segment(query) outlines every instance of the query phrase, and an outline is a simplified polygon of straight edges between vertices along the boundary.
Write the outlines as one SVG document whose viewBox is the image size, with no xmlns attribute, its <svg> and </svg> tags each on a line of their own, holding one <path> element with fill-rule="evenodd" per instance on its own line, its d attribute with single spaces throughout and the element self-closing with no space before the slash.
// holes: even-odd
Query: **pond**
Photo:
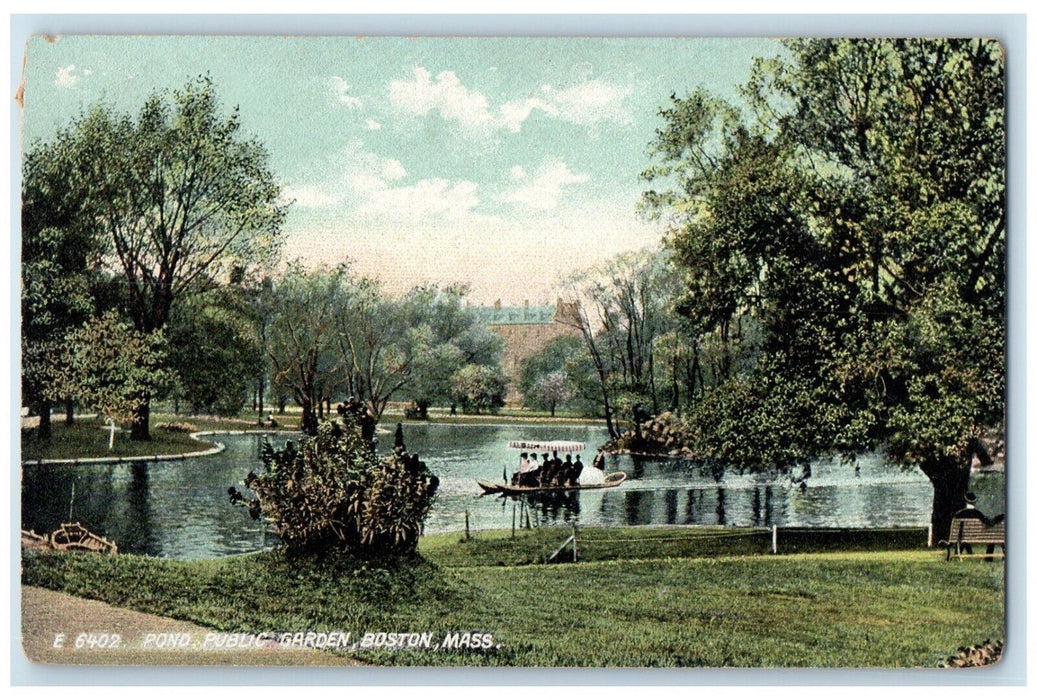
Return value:
<svg viewBox="0 0 1037 700">
<path fill-rule="evenodd" d="M 617 488 L 578 492 L 567 497 L 531 503 L 533 524 L 634 525 L 684 524 L 778 526 L 924 526 L 928 521 L 933 491 L 923 474 L 890 466 L 877 455 L 864 456 L 855 466 L 822 461 L 814 465 L 804 490 L 787 477 L 717 473 L 685 460 L 639 458 L 623 455 L 608 458 L 608 471 L 624 470 L 630 478 Z M 22 467 L 22 527 L 47 533 L 70 518 L 118 543 L 120 552 L 193 559 L 243 553 L 273 546 L 277 540 L 260 521 L 252 521 L 244 508 L 230 506 L 227 487 L 239 486 L 247 472 L 262 469 L 258 456 L 262 435 L 225 435 L 217 437 L 228 449 L 215 456 L 178 461 L 100 465 L 43 465 Z M 510 528 L 514 500 L 480 495 L 475 479 L 499 481 L 505 467 L 510 475 L 517 462 L 517 453 L 506 448 L 508 440 L 578 440 L 589 445 L 582 461 L 589 463 L 607 435 L 597 426 L 418 425 L 405 425 L 407 449 L 418 454 L 440 478 L 440 490 L 426 526 L 426 532 L 463 531 L 467 511 L 471 529 Z M 977 475 L 973 482 L 981 510 L 989 514 L 1004 512 L 1004 479 L 1001 473 Z M 270 440 L 280 447 L 291 435 L 273 435 Z M 380 435 L 384 450 L 392 443 L 391 431 Z M 586 468 L 586 479 L 600 478 L 600 471 Z"/>
</svg>

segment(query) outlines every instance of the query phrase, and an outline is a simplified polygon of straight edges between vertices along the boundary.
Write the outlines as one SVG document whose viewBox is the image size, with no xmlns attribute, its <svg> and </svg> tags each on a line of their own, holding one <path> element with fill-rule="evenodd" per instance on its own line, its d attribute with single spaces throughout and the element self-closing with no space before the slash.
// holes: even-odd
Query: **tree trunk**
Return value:
<svg viewBox="0 0 1037 700">
<path fill-rule="evenodd" d="M 964 496 L 969 488 L 971 465 L 971 456 L 961 459 L 944 457 L 922 465 L 922 471 L 926 474 L 933 486 L 933 503 L 931 521 L 933 529 L 933 541 L 946 540 L 950 532 L 950 524 L 953 514 L 965 506 Z"/>
<path fill-rule="evenodd" d="M 317 434 L 318 420 L 312 402 L 305 399 L 302 403 L 303 416 L 302 417 L 302 429 L 305 434 L 313 436 Z"/>
<path fill-rule="evenodd" d="M 261 375 L 259 379 L 257 395 L 257 412 L 260 417 L 262 417 L 264 410 L 264 408 L 265 375 Z"/>
<path fill-rule="evenodd" d="M 48 440 L 52 437 L 51 418 L 51 405 L 49 401 L 41 401 L 38 406 L 39 422 L 37 432 L 38 439 L 43 440 Z"/>
<path fill-rule="evenodd" d="M 65 404 L 65 426 L 72 426 L 74 423 L 74 402 L 72 398 L 67 398 Z"/>
<path fill-rule="evenodd" d="M 131 433 L 131 439 L 137 441 L 151 441 L 149 426 L 150 420 L 150 397 L 149 397 L 138 405 L 132 416 Z"/>
</svg>

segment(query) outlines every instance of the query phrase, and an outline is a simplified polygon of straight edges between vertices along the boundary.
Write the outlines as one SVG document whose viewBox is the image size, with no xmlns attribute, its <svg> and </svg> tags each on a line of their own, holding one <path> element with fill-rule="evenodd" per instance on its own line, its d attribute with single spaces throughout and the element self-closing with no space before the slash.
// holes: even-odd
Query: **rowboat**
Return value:
<svg viewBox="0 0 1037 700">
<path fill-rule="evenodd" d="M 514 486 L 481 481 L 477 481 L 478 485 L 482 488 L 485 494 L 499 494 L 512 496 L 517 495 L 543 493 L 553 493 L 586 490 L 596 490 L 615 487 L 627 479 L 627 474 L 623 472 L 615 472 L 605 476 L 604 482 L 592 484 L 578 484 L 574 486 Z"/>
<path fill-rule="evenodd" d="M 119 551 L 115 543 L 89 531 L 79 523 L 74 523 L 63 523 L 59 528 L 49 535 L 41 535 L 31 531 L 21 530 L 21 544 L 24 548 L 37 550 L 46 549 L 77 552 L 93 552 L 115 554 Z"/>
</svg>

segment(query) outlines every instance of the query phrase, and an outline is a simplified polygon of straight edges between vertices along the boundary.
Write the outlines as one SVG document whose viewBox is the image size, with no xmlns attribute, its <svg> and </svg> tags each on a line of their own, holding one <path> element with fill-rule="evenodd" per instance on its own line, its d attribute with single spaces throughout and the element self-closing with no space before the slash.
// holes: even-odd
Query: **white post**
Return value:
<svg viewBox="0 0 1037 700">
<path fill-rule="evenodd" d="M 110 452 L 113 448 L 114 440 L 114 436 L 117 428 L 115 423 L 113 419 L 109 417 L 109 427 L 110 435 L 108 448 Z"/>
<path fill-rule="evenodd" d="M 930 522 L 928 526 L 927 543 L 927 548 L 932 548 L 933 544 L 933 532 L 932 523 Z"/>
<path fill-rule="evenodd" d="M 776 523 L 772 527 L 772 553 L 775 554 L 777 553 L 777 533 L 778 531 Z"/>
</svg>

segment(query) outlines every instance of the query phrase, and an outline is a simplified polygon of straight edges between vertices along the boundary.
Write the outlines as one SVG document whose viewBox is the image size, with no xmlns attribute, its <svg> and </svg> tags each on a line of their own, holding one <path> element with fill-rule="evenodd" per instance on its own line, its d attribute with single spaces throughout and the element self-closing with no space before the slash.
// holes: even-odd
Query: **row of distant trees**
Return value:
<svg viewBox="0 0 1037 700">
<path fill-rule="evenodd" d="M 195 412 L 236 415 L 250 399 L 262 414 L 269 396 L 282 410 L 289 399 L 302 406 L 304 427 L 311 433 L 334 399 L 356 398 L 377 418 L 391 399 L 410 399 L 422 415 L 432 403 L 456 403 L 468 411 L 492 410 L 502 405 L 505 381 L 500 368 L 501 339 L 479 325 L 464 305 L 464 287 L 419 287 L 398 298 L 386 294 L 377 280 L 358 276 L 347 265 L 310 271 L 295 263 L 277 272 L 286 209 L 265 148 L 242 134 L 237 111 L 224 115 L 210 79 L 201 78 L 170 94 L 152 96 L 134 118 L 98 104 L 47 141 L 30 145 L 23 166 L 22 253 L 22 402 L 40 417 L 39 437 L 49 439 L 53 407 L 64 406 L 69 423 L 76 405 L 95 409 L 107 417 L 130 421 L 133 439 L 148 440 L 151 404 L 159 398 Z"/>
</svg>

